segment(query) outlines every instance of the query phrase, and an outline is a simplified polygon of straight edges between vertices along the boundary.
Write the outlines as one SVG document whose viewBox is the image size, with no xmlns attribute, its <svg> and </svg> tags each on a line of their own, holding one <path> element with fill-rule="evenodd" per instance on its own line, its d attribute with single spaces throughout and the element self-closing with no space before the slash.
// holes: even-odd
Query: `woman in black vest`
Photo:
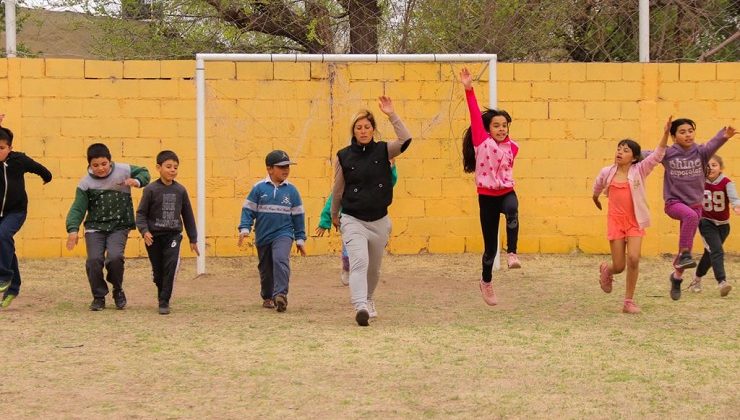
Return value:
<svg viewBox="0 0 740 420">
<path fill-rule="evenodd" d="M 352 143 L 338 152 L 335 167 L 335 179 L 331 212 L 333 225 L 341 230 L 342 239 L 348 251 L 350 263 L 350 272 L 349 281 L 351 300 L 356 312 L 355 319 L 359 326 L 369 326 L 369 318 L 377 316 L 373 295 L 379 279 L 381 262 L 391 229 L 391 223 L 386 210 L 392 201 L 393 194 L 390 160 L 404 152 L 411 142 L 411 136 L 399 117 L 395 113 L 391 98 L 383 96 L 379 97 L 379 108 L 389 119 L 399 139 L 391 142 L 375 141 L 376 122 L 372 112 L 365 110 L 358 112 L 352 120 Z"/>
</svg>

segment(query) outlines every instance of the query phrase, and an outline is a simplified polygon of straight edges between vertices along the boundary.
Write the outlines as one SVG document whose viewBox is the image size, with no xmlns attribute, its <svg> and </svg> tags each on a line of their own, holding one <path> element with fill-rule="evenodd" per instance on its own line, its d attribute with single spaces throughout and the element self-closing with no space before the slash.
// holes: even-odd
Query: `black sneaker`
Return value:
<svg viewBox="0 0 740 420">
<path fill-rule="evenodd" d="M 0 282 L 0 293 L 6 291 L 9 287 L 11 284 L 11 280 L 3 280 L 1 281 Z"/>
<path fill-rule="evenodd" d="M 680 254 L 680 255 L 674 263 L 674 269 L 684 269 L 693 268 L 697 266 L 696 260 L 693 260 L 690 252 L 685 252 Z"/>
<path fill-rule="evenodd" d="M 166 315 L 170 314 L 170 310 L 169 303 L 165 302 L 160 302 L 159 305 L 158 311 L 160 315 Z"/>
<path fill-rule="evenodd" d="M 89 307 L 90 311 L 100 311 L 105 309 L 105 298 L 94 298 Z"/>
<path fill-rule="evenodd" d="M 356 312 L 355 320 L 359 326 L 369 326 L 369 312 L 365 309 L 361 309 Z"/>
<path fill-rule="evenodd" d="M 113 294 L 113 298 L 117 309 L 120 310 L 124 309 L 127 303 L 126 297 L 124 291 L 121 289 L 117 290 L 114 290 L 112 294 Z"/>
<path fill-rule="evenodd" d="M 274 299 L 274 303 L 276 307 L 277 312 L 285 312 L 288 304 L 286 296 L 282 294 L 278 294 Z"/>
<path fill-rule="evenodd" d="M 681 296 L 681 287 L 682 279 L 675 279 L 672 273 L 669 277 L 671 284 L 670 297 L 675 301 L 679 300 Z"/>
</svg>

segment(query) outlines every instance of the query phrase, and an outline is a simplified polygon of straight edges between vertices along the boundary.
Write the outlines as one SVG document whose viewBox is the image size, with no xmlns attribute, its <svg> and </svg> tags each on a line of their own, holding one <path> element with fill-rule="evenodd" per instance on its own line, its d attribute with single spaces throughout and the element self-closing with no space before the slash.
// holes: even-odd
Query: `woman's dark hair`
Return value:
<svg viewBox="0 0 740 420">
<path fill-rule="evenodd" d="M 690 125 L 693 129 L 696 129 L 696 125 L 694 121 L 690 119 L 686 118 L 675 119 L 671 124 L 670 131 L 671 136 L 675 136 L 677 130 L 679 126 L 686 124 Z"/>
<path fill-rule="evenodd" d="M 632 151 L 634 159 L 632 163 L 636 163 L 640 162 L 643 158 L 641 154 L 641 146 L 635 141 L 631 139 L 623 139 L 618 143 L 618 147 L 622 146 L 626 146 Z"/>
<path fill-rule="evenodd" d="M 470 126 L 464 132 L 462 149 L 463 157 L 463 164 L 464 172 L 471 173 L 475 171 L 475 152 L 472 140 L 472 132 Z M 512 119 L 509 113 L 503 110 L 489 109 L 487 108 L 481 115 L 484 128 L 488 133 L 492 119 L 497 116 L 503 116 L 506 120 L 508 124 L 511 124 Z"/>
<path fill-rule="evenodd" d="M 87 150 L 87 160 L 89 164 L 93 159 L 98 158 L 106 158 L 111 161 L 111 154 L 108 148 L 105 144 L 99 143 L 94 143 L 89 146 Z"/>
</svg>

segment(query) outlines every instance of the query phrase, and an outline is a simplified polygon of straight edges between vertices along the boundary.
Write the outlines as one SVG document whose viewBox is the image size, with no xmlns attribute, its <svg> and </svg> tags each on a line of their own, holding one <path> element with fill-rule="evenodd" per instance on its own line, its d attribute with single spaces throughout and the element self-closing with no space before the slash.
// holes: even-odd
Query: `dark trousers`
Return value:
<svg viewBox="0 0 740 420">
<path fill-rule="evenodd" d="M 284 236 L 277 238 L 270 243 L 257 247 L 258 257 L 259 260 L 258 267 L 261 283 L 261 297 L 264 299 L 271 299 L 279 294 L 287 295 L 288 291 L 290 272 L 289 258 L 293 241 L 291 237 Z"/>
<path fill-rule="evenodd" d="M 480 220 L 484 242 L 484 253 L 482 259 L 482 279 L 487 282 L 491 281 L 492 277 L 492 268 L 497 252 L 497 238 L 499 226 L 499 221 L 501 212 L 505 215 L 506 222 L 507 244 L 507 252 L 516 253 L 519 227 L 518 220 L 518 200 L 515 192 L 512 191 L 502 196 L 494 196 L 478 195 L 479 200 Z"/>
<path fill-rule="evenodd" d="M 703 218 L 699 224 L 699 229 L 702 237 L 705 243 L 705 249 L 696 270 L 696 275 L 700 277 L 704 276 L 708 271 L 710 267 L 713 269 L 715 278 L 719 283 L 725 280 L 726 276 L 724 268 L 724 254 L 723 245 L 730 232 L 730 224 L 717 225 Z"/>
<path fill-rule="evenodd" d="M 108 294 L 109 290 L 106 280 L 113 286 L 113 290 L 121 290 L 124 271 L 124 252 L 129 230 L 117 230 L 119 231 L 107 232 L 100 231 L 92 232 L 86 232 L 85 237 L 87 252 L 86 270 L 91 289 L 92 294 L 94 298 L 103 298 Z M 107 275 L 104 280 L 103 271 L 104 266 L 107 272 Z"/>
<path fill-rule="evenodd" d="M 6 214 L 0 217 L 0 280 L 7 281 L 11 281 L 9 288 L 5 291 L 4 295 L 18 295 L 21 284 L 21 277 L 18 265 L 18 262 L 15 250 L 14 235 L 20 230 L 26 219 L 27 212 L 15 212 Z"/>
<path fill-rule="evenodd" d="M 158 235 L 154 236 L 154 240 L 152 245 L 146 247 L 147 253 L 152 266 L 153 281 L 157 287 L 158 293 L 158 299 L 160 304 L 169 304 L 173 289 L 175 278 L 179 267 L 180 255 L 180 246 L 183 237 L 181 233 L 177 232 Z"/>
</svg>

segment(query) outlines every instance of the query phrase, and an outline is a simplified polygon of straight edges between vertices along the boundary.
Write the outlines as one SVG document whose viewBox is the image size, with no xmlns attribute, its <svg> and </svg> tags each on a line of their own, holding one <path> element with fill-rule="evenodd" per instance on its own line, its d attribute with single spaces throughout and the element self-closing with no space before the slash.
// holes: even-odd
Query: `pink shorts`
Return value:
<svg viewBox="0 0 740 420">
<path fill-rule="evenodd" d="M 607 220 L 607 240 L 617 240 L 629 237 L 643 237 L 645 234 L 645 230 L 639 227 L 639 226 L 634 219 L 630 217 L 620 216 L 608 215 Z"/>
</svg>

